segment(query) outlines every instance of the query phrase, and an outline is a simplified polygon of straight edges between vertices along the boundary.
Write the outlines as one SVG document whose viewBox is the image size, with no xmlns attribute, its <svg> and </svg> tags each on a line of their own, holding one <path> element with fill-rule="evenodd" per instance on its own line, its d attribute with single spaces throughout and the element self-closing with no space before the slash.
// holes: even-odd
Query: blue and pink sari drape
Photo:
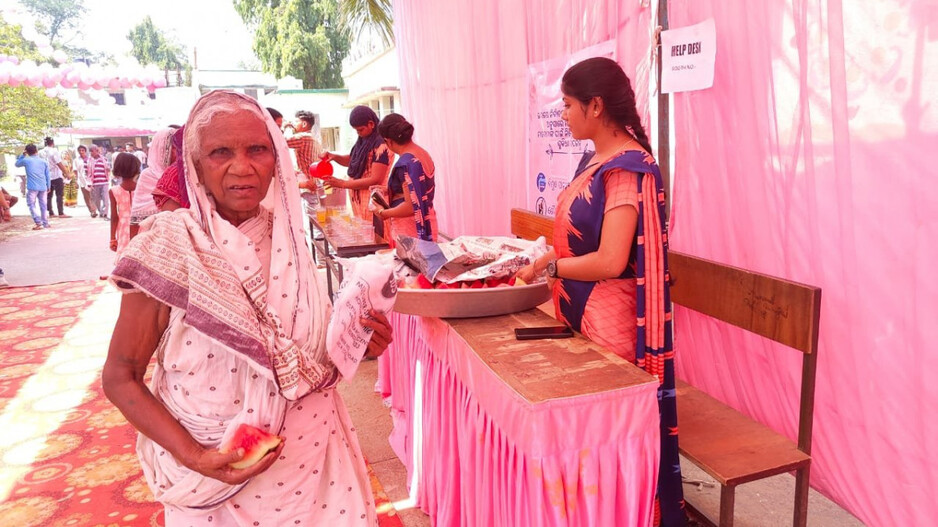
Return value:
<svg viewBox="0 0 938 527">
<path fill-rule="evenodd" d="M 594 171 L 586 170 L 591 157 L 584 158 L 576 177 L 592 178 L 589 182 L 580 181 L 582 192 L 569 203 L 569 212 L 558 209 L 557 218 L 567 217 L 569 225 L 558 224 L 556 228 L 566 228 L 565 236 L 571 255 L 558 253 L 558 257 L 584 255 L 599 250 L 606 200 L 604 175 L 616 169 L 637 174 L 638 210 L 637 232 L 632 240 L 628 265 L 620 278 L 634 278 L 636 282 L 636 321 L 621 320 L 621 324 L 637 324 L 635 363 L 659 379 L 658 395 L 660 416 L 661 448 L 658 494 L 662 526 L 685 525 L 685 519 L 681 473 L 679 460 L 675 381 L 672 343 L 670 295 L 667 256 L 667 229 L 663 222 L 665 201 L 660 172 L 653 157 L 641 151 L 625 151 L 606 162 Z M 585 308 L 597 282 L 560 279 L 559 284 L 560 292 L 557 305 L 561 318 L 580 332 Z"/>
</svg>

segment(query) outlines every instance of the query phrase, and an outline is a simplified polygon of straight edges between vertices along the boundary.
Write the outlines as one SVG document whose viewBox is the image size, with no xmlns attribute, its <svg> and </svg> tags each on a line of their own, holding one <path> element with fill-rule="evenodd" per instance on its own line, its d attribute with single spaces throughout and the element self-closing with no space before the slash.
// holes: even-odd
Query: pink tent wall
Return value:
<svg viewBox="0 0 938 527">
<path fill-rule="evenodd" d="M 670 0 L 671 26 L 678 27 L 714 18 L 719 36 L 714 88 L 674 96 L 675 156 L 672 201 L 672 245 L 673 249 L 823 287 L 823 299 L 815 423 L 813 485 L 870 525 L 928 525 L 934 523 L 928 506 L 938 498 L 938 463 L 925 446 L 938 430 L 927 412 L 938 404 L 938 328 L 938 283 L 927 270 L 938 261 L 938 189 L 935 151 L 938 146 L 938 41 L 938 1 L 886 0 L 846 3 L 841 0 L 767 0 L 760 2 L 723 2 L 715 0 Z M 508 234 L 510 208 L 525 206 L 527 66 L 614 38 L 619 61 L 642 95 L 648 82 L 651 8 L 641 1 L 533 0 L 457 0 L 441 2 L 399 0 L 394 5 L 404 104 L 416 128 L 415 138 L 435 156 L 438 180 L 437 205 L 442 231 L 452 234 Z M 793 438 L 796 434 L 800 357 L 679 310 L 676 315 L 678 375 Z"/>
</svg>

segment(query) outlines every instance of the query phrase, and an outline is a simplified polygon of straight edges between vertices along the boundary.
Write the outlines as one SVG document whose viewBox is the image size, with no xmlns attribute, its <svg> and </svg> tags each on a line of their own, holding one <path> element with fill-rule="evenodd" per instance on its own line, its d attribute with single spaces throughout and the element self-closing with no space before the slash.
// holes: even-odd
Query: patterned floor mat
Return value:
<svg viewBox="0 0 938 527">
<path fill-rule="evenodd" d="M 0 524 L 20 527 L 43 526 L 163 526 L 163 508 L 155 502 L 144 480 L 134 451 L 135 431 L 102 394 L 100 376 L 121 296 L 102 282 L 73 282 L 51 285 L 0 290 L 0 466 Z M 398 527 L 403 525 L 369 466 L 381 527 Z"/>
</svg>

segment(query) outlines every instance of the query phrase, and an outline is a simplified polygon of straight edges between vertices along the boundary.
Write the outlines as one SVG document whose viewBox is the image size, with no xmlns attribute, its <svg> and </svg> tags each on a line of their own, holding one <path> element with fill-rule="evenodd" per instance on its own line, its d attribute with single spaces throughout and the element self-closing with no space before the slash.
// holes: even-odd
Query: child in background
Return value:
<svg viewBox="0 0 938 527">
<path fill-rule="evenodd" d="M 111 232 L 110 249 L 116 252 L 118 259 L 130 239 L 130 227 L 132 196 L 136 186 L 136 180 L 140 173 L 141 165 L 139 159 L 132 154 L 121 152 L 115 158 L 113 169 L 114 176 L 120 180 L 119 185 L 110 188 Z"/>
</svg>

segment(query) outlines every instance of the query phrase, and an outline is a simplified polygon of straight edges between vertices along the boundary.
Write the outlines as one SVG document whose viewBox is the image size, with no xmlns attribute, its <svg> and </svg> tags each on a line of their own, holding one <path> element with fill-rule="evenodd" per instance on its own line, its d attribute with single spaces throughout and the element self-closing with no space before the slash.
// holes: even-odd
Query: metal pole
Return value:
<svg viewBox="0 0 938 527">
<path fill-rule="evenodd" d="M 670 192 L 671 184 L 670 152 L 669 95 L 661 92 L 662 59 L 664 51 L 661 47 L 660 35 L 656 44 L 658 51 L 657 69 L 658 93 L 658 144 L 657 161 L 662 177 L 664 189 L 666 196 L 665 223 L 669 220 L 671 207 Z M 657 19 L 662 32 L 668 28 L 667 0 L 658 0 Z"/>
</svg>

